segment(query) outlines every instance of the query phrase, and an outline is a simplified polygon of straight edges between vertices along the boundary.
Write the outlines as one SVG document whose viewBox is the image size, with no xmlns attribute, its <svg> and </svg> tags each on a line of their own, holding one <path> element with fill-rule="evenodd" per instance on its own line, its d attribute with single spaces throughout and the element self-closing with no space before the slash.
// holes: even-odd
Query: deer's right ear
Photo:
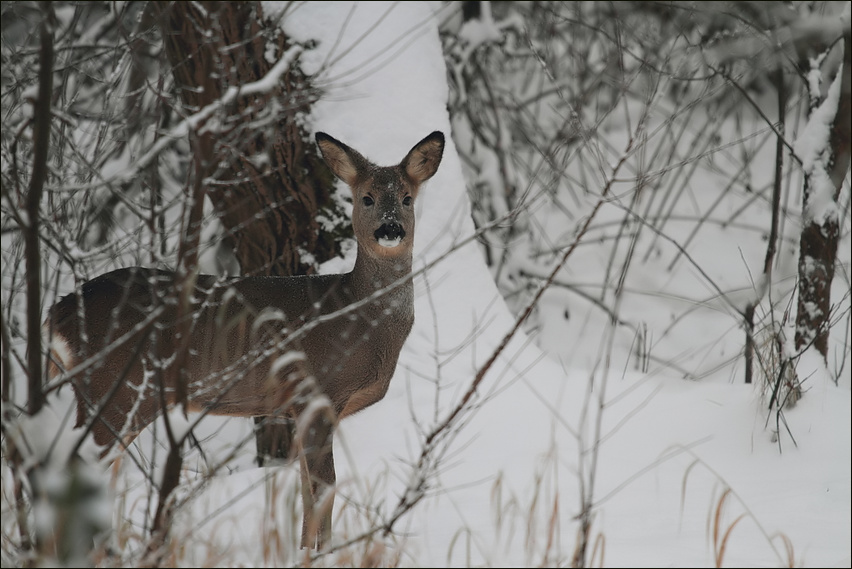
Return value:
<svg viewBox="0 0 852 569">
<path fill-rule="evenodd" d="M 414 146 L 400 164 L 410 179 L 419 184 L 431 178 L 436 172 L 441 162 L 445 143 L 445 136 L 439 131 L 434 131 Z"/>
<path fill-rule="evenodd" d="M 323 132 L 317 132 L 315 136 L 318 145 L 325 161 L 334 174 L 350 186 L 354 187 L 359 179 L 359 175 L 366 165 L 367 161 L 357 152 L 338 140 Z"/>
</svg>

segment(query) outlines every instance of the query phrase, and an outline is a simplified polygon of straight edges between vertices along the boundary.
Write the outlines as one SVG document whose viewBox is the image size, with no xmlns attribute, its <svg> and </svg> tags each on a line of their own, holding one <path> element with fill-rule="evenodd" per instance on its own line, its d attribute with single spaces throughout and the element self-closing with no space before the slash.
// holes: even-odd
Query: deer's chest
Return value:
<svg viewBox="0 0 852 569">
<path fill-rule="evenodd" d="M 323 339 L 308 337 L 304 347 L 313 371 L 323 389 L 334 403 L 337 412 L 342 415 L 350 414 L 377 401 L 383 397 L 394 374 L 400 351 L 413 325 L 413 310 L 373 310 L 366 308 L 343 316 L 343 320 L 336 324 L 332 321 L 317 328 L 316 333 L 323 335 Z"/>
</svg>

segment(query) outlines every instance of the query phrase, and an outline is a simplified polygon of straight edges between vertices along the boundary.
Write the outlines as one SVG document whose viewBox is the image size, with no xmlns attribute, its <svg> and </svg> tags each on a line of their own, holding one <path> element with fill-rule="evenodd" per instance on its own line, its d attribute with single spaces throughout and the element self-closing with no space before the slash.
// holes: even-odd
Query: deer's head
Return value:
<svg viewBox="0 0 852 569">
<path fill-rule="evenodd" d="M 421 184 L 435 174 L 441 162 L 445 139 L 441 132 L 435 131 L 416 144 L 397 166 L 382 167 L 375 165 L 358 152 L 323 132 L 316 133 L 316 140 L 326 162 L 335 175 L 349 185 L 353 193 L 353 227 L 360 249 L 375 257 L 392 259 L 412 252 L 415 219 L 414 204 Z"/>
</svg>

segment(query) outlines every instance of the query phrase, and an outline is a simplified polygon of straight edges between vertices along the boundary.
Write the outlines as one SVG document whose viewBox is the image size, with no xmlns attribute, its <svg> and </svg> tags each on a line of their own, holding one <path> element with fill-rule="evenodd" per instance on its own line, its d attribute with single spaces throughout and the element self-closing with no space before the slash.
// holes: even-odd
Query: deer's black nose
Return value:
<svg viewBox="0 0 852 569">
<path fill-rule="evenodd" d="M 401 225 L 397 223 L 384 223 L 374 233 L 374 235 L 377 240 L 389 240 L 394 241 L 403 239 L 405 236 L 405 231 Z"/>
</svg>

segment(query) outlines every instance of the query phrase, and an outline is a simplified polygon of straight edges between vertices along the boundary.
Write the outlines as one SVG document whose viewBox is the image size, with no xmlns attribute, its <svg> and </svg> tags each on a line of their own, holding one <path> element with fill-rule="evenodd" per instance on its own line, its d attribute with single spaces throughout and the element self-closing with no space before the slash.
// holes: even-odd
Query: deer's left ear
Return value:
<svg viewBox="0 0 852 569">
<path fill-rule="evenodd" d="M 370 167 L 370 162 L 359 153 L 338 140 L 323 132 L 317 132 L 315 138 L 325 161 L 335 175 L 353 188 Z"/>
<path fill-rule="evenodd" d="M 439 131 L 434 131 L 414 146 L 400 164 L 403 170 L 412 181 L 419 184 L 431 178 L 436 172 L 441 162 L 445 141 L 444 135 Z"/>
</svg>

